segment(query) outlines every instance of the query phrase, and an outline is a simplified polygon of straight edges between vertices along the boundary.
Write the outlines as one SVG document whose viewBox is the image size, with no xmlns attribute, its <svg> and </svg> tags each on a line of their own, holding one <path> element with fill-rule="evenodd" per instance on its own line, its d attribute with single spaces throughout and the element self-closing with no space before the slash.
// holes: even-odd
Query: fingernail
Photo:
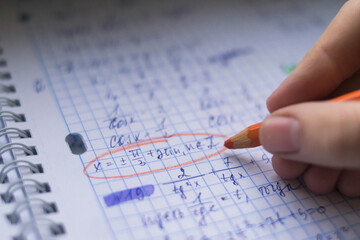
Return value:
<svg viewBox="0 0 360 240">
<path fill-rule="evenodd" d="M 266 150 L 272 153 L 287 153 L 296 152 L 300 150 L 300 126 L 299 122 L 295 119 L 290 117 L 282 117 L 274 116 L 270 117 L 263 122 L 260 129 L 260 142 Z"/>
</svg>

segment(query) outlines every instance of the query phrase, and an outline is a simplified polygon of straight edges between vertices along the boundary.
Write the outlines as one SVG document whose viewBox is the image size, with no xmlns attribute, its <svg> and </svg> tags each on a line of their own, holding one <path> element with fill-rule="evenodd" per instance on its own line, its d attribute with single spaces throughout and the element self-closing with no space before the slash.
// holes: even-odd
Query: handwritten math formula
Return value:
<svg viewBox="0 0 360 240">
<path fill-rule="evenodd" d="M 39 92 L 52 90 L 69 131 L 82 135 L 89 149 L 79 159 L 84 167 L 80 174 L 89 179 L 114 239 L 290 239 L 352 239 L 354 235 L 352 223 L 345 217 L 347 213 L 359 223 L 359 216 L 348 212 L 351 207 L 348 200 L 336 193 L 329 196 L 313 196 L 299 180 L 285 181 L 275 174 L 271 166 L 271 156 L 261 148 L 231 151 L 223 147 L 223 140 L 249 125 L 260 121 L 268 115 L 265 104 L 266 98 L 296 64 L 326 26 L 331 17 L 327 11 L 315 11 L 310 2 L 277 1 L 273 3 L 237 1 L 206 2 L 178 1 L 107 1 L 89 1 L 81 7 L 82 14 L 77 14 L 79 7 L 76 3 L 47 5 L 52 21 L 44 22 L 41 15 L 31 11 L 31 5 L 24 8 L 32 16 L 26 27 L 46 70 L 48 78 L 46 89 L 43 82 L 34 83 Z M 333 4 L 331 11 L 335 12 L 338 4 Z M 336 207 L 338 202 L 344 205 L 342 209 Z M 316 4 L 325 4 L 324 0 Z"/>
</svg>

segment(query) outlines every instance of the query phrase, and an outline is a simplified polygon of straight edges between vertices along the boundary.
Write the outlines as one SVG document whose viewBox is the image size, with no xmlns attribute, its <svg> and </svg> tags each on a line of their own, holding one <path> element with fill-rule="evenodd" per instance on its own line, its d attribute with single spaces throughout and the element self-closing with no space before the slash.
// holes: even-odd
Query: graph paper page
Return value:
<svg viewBox="0 0 360 240">
<path fill-rule="evenodd" d="M 91 203 L 94 207 L 77 216 L 79 226 L 96 221 L 104 225 L 98 232 L 109 239 L 358 239 L 360 235 L 359 199 L 349 199 L 336 192 L 320 196 L 312 194 L 300 180 L 285 181 L 276 175 L 271 166 L 271 155 L 261 147 L 241 150 L 228 150 L 223 147 L 224 140 L 251 124 L 262 121 L 268 114 L 265 103 L 267 97 L 291 71 L 315 42 L 342 4 L 336 1 L 108 1 L 21 1 L 17 4 L 18 22 L 22 27 L 36 57 L 35 61 L 44 76 L 36 82 L 39 91 L 46 91 L 52 96 L 42 100 L 54 102 L 60 117 L 57 122 L 69 131 L 54 137 L 63 141 L 68 133 L 79 133 L 86 143 L 87 151 L 79 156 L 73 155 L 73 176 L 87 180 L 68 188 L 80 193 L 78 197 L 84 206 Z M 76 178 L 70 176 L 51 176 L 59 182 Z M 66 216 L 63 221 L 71 237 L 77 226 L 67 226 Z M 58 198 L 61 213 L 61 202 L 71 202 L 71 195 Z M 92 211 L 101 212 L 99 219 L 92 219 Z M 70 167 L 57 165 L 59 169 Z M 81 196 L 82 191 L 91 193 Z"/>
</svg>

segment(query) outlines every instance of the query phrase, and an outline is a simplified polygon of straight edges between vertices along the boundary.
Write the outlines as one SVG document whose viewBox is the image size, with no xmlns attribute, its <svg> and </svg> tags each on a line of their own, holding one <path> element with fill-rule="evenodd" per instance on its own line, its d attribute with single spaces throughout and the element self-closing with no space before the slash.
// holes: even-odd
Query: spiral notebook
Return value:
<svg viewBox="0 0 360 240">
<path fill-rule="evenodd" d="M 80 1 L 57 1 L 25 0 L 0 2 L 0 163 L 0 239 L 192 239 L 360 239 L 360 199 L 347 198 L 337 192 L 326 195 L 313 195 L 300 180 L 284 181 L 275 174 L 271 165 L 271 155 L 261 147 L 234 151 L 224 149 L 223 140 L 249 125 L 261 121 L 268 113 L 265 106 L 265 99 L 292 70 L 317 39 L 341 6 L 343 1 L 145 1 L 94 0 Z"/>
</svg>

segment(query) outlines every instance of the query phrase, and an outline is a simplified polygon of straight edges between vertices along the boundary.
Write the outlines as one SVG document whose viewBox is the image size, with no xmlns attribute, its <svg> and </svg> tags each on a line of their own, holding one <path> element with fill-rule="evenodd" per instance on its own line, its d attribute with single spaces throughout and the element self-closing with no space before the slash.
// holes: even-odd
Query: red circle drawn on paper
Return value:
<svg viewBox="0 0 360 240">
<path fill-rule="evenodd" d="M 102 158 L 114 153 L 146 145 L 164 142 L 168 142 L 169 138 L 185 136 L 206 136 L 221 137 L 227 139 L 228 137 L 224 135 L 219 134 L 201 133 L 182 133 L 180 134 L 176 134 L 166 137 L 161 137 L 144 140 L 131 144 L 121 147 L 115 149 L 109 152 L 104 153 L 93 159 L 87 164 L 83 170 L 83 172 L 87 177 L 95 179 L 107 179 L 126 178 L 144 175 L 163 171 L 177 168 L 193 164 L 216 156 L 224 152 L 227 148 L 223 148 L 218 151 L 207 156 L 202 157 L 179 164 L 174 165 L 167 167 L 152 170 L 143 172 L 137 173 L 121 176 L 116 176 L 100 177 L 88 175 L 86 171 L 94 162 Z"/>
</svg>

